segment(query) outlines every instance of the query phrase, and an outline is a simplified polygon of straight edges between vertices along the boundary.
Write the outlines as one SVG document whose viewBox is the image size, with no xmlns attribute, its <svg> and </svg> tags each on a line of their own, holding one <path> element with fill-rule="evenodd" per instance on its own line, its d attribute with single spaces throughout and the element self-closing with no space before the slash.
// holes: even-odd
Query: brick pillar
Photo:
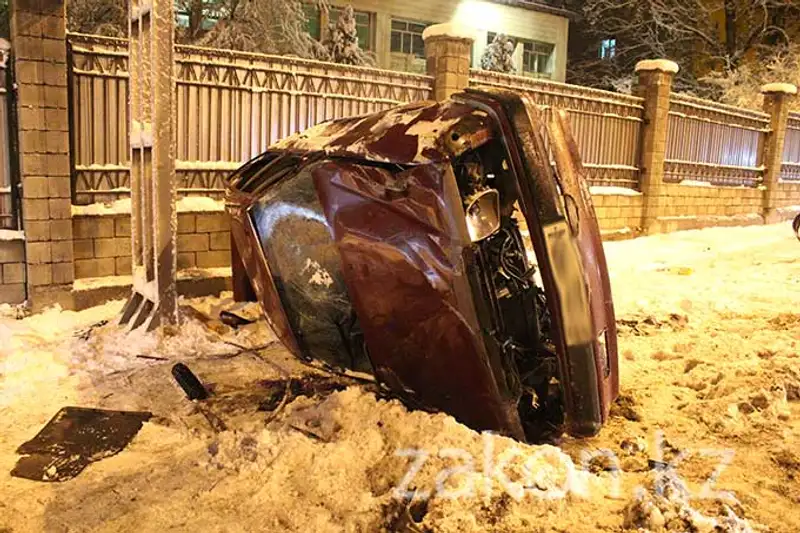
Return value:
<svg viewBox="0 0 800 533">
<path fill-rule="evenodd" d="M 666 60 L 648 60 L 637 63 L 635 70 L 639 78 L 634 89 L 634 94 L 644 99 L 644 121 L 641 134 L 640 159 L 640 187 L 643 197 L 642 229 L 646 234 L 652 230 L 664 204 L 661 191 L 663 183 L 671 88 L 673 79 L 679 68 L 676 63 Z"/>
<path fill-rule="evenodd" d="M 57 302 L 67 309 L 73 307 L 71 292 L 74 275 L 72 237 L 66 48 L 66 17 L 64 0 L 41 0 L 35 1 L 11 0 L 11 31 L 17 94 L 20 169 L 22 186 L 22 217 L 26 240 L 27 284 L 28 298 L 35 310 Z"/>
<path fill-rule="evenodd" d="M 771 115 L 770 130 L 763 148 L 762 164 L 765 168 L 763 179 L 764 190 L 763 203 L 763 213 L 764 219 L 767 224 L 780 221 L 777 212 L 778 205 L 777 198 L 783 155 L 783 150 L 790 104 L 797 92 L 797 87 L 791 84 L 777 83 L 771 83 L 760 87 L 764 97 L 764 111 Z"/>
<path fill-rule="evenodd" d="M 425 47 L 427 74 L 434 78 L 434 98 L 438 101 L 445 100 L 455 93 L 467 88 L 469 84 L 469 72 L 472 46 L 474 39 L 470 32 L 458 28 L 450 24 L 439 24 L 428 27 L 423 33 Z"/>
</svg>

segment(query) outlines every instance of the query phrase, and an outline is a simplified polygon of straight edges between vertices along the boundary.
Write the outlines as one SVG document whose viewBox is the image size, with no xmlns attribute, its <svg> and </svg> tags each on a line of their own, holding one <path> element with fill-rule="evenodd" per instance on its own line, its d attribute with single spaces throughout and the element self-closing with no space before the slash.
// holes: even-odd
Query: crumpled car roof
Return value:
<svg viewBox="0 0 800 533">
<path fill-rule="evenodd" d="M 372 162 L 408 165 L 442 162 L 466 149 L 463 143 L 454 143 L 458 138 L 453 131 L 491 130 L 491 121 L 486 113 L 466 104 L 451 101 L 443 102 L 422 101 L 396 107 L 377 113 L 325 122 L 286 138 L 271 146 L 271 150 L 285 150 L 295 152 L 322 152 L 332 156 L 362 158 Z"/>
</svg>

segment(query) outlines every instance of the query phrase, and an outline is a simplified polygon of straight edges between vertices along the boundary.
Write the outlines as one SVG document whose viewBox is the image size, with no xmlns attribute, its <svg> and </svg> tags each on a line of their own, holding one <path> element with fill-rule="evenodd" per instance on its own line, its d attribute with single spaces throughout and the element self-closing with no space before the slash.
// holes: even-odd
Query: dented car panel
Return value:
<svg viewBox="0 0 800 533">
<path fill-rule="evenodd" d="M 549 134 L 534 108 L 513 93 L 469 91 L 442 103 L 422 102 L 398 107 L 373 115 L 325 123 L 283 140 L 228 178 L 227 204 L 233 220 L 233 243 L 243 263 L 233 274 L 245 272 L 280 339 L 300 358 L 321 361 L 331 367 L 369 372 L 395 393 L 414 404 L 446 411 L 473 428 L 497 431 L 519 439 L 535 439 L 548 432 L 587 435 L 598 431 L 617 392 L 616 334 L 607 273 L 595 217 L 568 131 L 558 117 L 549 132 L 558 168 L 554 173 L 541 135 Z M 478 220 L 481 232 L 467 227 Z"/>
<path fill-rule="evenodd" d="M 392 389 L 417 402 L 459 415 L 460 419 L 471 426 L 503 432 L 518 438 L 524 437 L 512 398 L 504 397 L 489 362 L 462 262 L 462 251 L 470 245 L 463 217 L 454 216 L 459 211 L 460 201 L 449 165 L 431 164 L 417 166 L 396 174 L 381 168 L 328 163 L 314 170 L 315 181 L 343 262 L 343 271 L 365 338 L 376 377 Z"/>
</svg>

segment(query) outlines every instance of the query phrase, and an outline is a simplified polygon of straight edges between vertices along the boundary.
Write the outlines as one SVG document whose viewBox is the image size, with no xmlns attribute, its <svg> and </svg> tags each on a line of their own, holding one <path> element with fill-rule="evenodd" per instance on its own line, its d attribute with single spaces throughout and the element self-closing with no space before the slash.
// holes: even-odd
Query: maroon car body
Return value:
<svg viewBox="0 0 800 533">
<path fill-rule="evenodd" d="M 234 266 L 234 280 L 249 279 L 275 333 L 295 355 L 340 369 L 364 371 L 411 404 L 442 410 L 475 429 L 496 431 L 520 439 L 537 440 L 563 430 L 578 436 L 596 434 L 618 392 L 616 330 L 609 281 L 597 222 L 576 149 L 563 114 L 555 111 L 547 123 L 526 98 L 502 91 L 467 91 L 441 103 L 423 102 L 400 106 L 371 115 L 327 122 L 283 140 L 228 178 L 226 204 L 231 214 L 235 253 L 242 261 Z M 469 203 L 482 196 L 498 199 L 496 212 Z M 468 213 L 493 226 L 477 237 Z"/>
</svg>

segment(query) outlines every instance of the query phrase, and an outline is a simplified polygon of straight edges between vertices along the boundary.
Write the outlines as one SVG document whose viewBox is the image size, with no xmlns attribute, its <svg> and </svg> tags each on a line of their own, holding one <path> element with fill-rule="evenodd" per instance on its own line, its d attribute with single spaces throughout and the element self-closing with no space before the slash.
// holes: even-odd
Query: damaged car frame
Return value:
<svg viewBox="0 0 800 533">
<path fill-rule="evenodd" d="M 468 90 L 442 102 L 417 102 L 369 115 L 323 123 L 281 141 L 231 175 L 227 181 L 226 203 L 232 222 L 235 285 L 249 282 L 277 336 L 297 357 L 339 370 L 366 372 L 411 405 L 442 410 L 475 429 L 495 431 L 520 440 L 539 441 L 562 434 L 589 436 L 600 430 L 618 393 L 617 335 L 609 281 L 597 220 L 565 113 L 554 110 L 547 120 L 525 96 L 510 92 Z"/>
</svg>

